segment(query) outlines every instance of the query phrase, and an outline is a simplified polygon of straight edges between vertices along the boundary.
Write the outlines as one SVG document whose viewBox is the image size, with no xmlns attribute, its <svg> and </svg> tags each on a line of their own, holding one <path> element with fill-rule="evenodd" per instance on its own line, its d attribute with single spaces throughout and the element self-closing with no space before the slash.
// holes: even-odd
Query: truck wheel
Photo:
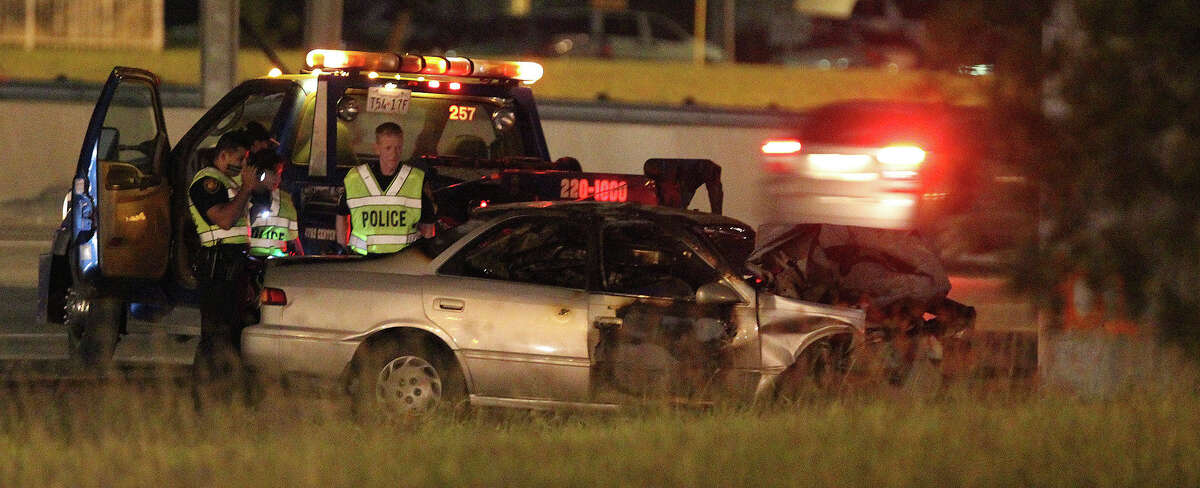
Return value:
<svg viewBox="0 0 1200 488">
<path fill-rule="evenodd" d="M 795 402 L 807 398 L 831 396 L 839 391 L 849 370 L 849 341 L 834 339 L 822 340 L 808 347 L 801 355 L 796 362 L 781 374 L 776 391 L 776 399 L 783 402 Z"/>
<path fill-rule="evenodd" d="M 430 346 L 418 338 L 391 339 L 368 345 L 354 367 L 351 390 L 357 410 L 378 412 L 388 416 L 407 417 L 420 417 L 443 408 L 455 408 L 466 399 L 466 387 L 465 380 L 453 357 Z"/>
<path fill-rule="evenodd" d="M 95 292 L 87 292 L 73 288 L 67 293 L 65 321 L 67 328 L 69 355 L 74 362 L 84 367 L 106 367 L 111 365 L 119 334 L 126 319 L 126 308 L 124 302 L 116 298 L 96 296 Z"/>
</svg>

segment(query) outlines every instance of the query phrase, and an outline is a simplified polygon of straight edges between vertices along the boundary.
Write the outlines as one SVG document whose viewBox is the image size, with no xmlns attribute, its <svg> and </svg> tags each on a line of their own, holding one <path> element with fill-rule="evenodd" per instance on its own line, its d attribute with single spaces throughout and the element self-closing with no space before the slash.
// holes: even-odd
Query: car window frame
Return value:
<svg viewBox="0 0 1200 488">
<path fill-rule="evenodd" d="M 597 283 L 596 268 L 597 263 L 596 256 L 597 252 L 595 232 L 586 223 L 574 220 L 574 216 L 559 214 L 521 214 L 500 217 L 469 232 L 454 244 L 446 248 L 431 264 L 435 276 L 474 279 L 535 286 L 544 286 L 567 290 L 594 291 Z M 489 236 L 494 231 L 505 226 L 518 225 L 525 221 L 536 221 L 539 220 L 557 220 L 566 224 L 580 227 L 586 242 L 585 272 L 584 288 L 511 280 L 472 276 L 450 272 L 446 268 L 455 263 L 455 259 Z"/>
<path fill-rule="evenodd" d="M 626 219 L 618 220 L 614 219 L 606 221 L 601 225 L 596 233 L 596 252 L 594 258 L 598 283 L 597 289 L 607 295 L 632 297 L 689 301 L 695 301 L 695 296 L 685 299 L 673 297 L 648 295 L 610 290 L 607 280 L 604 256 L 605 237 L 609 229 L 613 227 L 641 224 L 646 224 L 659 227 L 664 230 L 663 234 L 671 237 L 682 244 L 706 265 L 715 272 L 716 278 L 713 282 L 718 282 L 730 280 L 732 275 L 717 254 L 705 248 L 703 243 L 695 236 L 671 225 L 665 225 L 661 222 L 643 219 L 632 220 Z"/>
</svg>

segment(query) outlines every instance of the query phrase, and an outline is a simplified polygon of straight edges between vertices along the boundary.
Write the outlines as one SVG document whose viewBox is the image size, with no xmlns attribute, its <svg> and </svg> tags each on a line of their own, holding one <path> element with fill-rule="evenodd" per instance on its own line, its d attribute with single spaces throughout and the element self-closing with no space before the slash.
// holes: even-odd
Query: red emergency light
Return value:
<svg viewBox="0 0 1200 488">
<path fill-rule="evenodd" d="M 306 57 L 306 64 L 309 70 L 366 70 L 378 72 L 404 73 L 485 78 L 501 78 L 517 80 L 529 84 L 538 81 L 544 74 L 544 68 L 538 63 L 517 61 L 496 61 L 472 59 L 462 57 L 428 56 L 409 54 L 399 55 L 395 53 L 316 49 L 309 52 Z"/>
</svg>

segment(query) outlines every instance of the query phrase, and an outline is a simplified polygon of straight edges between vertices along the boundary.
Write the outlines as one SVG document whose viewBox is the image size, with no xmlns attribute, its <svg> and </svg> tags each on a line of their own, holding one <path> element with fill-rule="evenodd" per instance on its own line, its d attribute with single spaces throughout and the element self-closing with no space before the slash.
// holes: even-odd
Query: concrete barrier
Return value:
<svg viewBox="0 0 1200 488">
<path fill-rule="evenodd" d="M 640 111 L 637 117 L 617 117 L 623 107 L 588 105 L 576 106 L 548 104 L 544 110 L 544 128 L 553 157 L 568 156 L 578 157 L 586 170 L 600 172 L 641 173 L 644 160 L 656 157 L 709 158 L 722 165 L 725 191 L 725 213 L 756 225 L 761 221 L 757 207 L 758 153 L 762 139 L 787 132 L 785 127 L 797 119 L 795 114 L 758 115 L 739 111 L 657 109 L 649 107 L 632 107 L 628 111 Z M 2 99 L 0 103 L 0 137 L 0 170 L 6 177 L 0 179 L 0 201 L 27 200 L 46 194 L 59 196 L 68 190 L 93 104 L 86 101 Z M 203 109 L 191 107 L 168 107 L 164 114 L 172 143 L 182 136 L 204 113 Z M 701 188 L 693 203 L 694 208 L 708 209 L 707 194 Z M 664 121 L 670 118 L 681 121 L 671 124 L 644 121 Z M 594 117 L 602 121 L 584 121 L 583 117 Z M 762 127 L 774 123 L 779 127 Z"/>
</svg>

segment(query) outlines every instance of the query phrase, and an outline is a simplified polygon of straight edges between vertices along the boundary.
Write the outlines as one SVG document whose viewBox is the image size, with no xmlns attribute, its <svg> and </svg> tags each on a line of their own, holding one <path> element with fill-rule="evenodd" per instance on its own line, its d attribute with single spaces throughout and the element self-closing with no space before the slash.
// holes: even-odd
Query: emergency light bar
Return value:
<svg viewBox="0 0 1200 488">
<path fill-rule="evenodd" d="M 513 79 L 529 84 L 536 82 L 543 76 L 544 70 L 540 64 L 532 62 L 502 61 L 493 61 L 458 57 L 426 56 L 409 54 L 401 55 L 394 53 L 316 49 L 309 52 L 306 57 L 306 65 L 309 70 L 363 70 L 402 73 L 491 78 Z"/>
</svg>

